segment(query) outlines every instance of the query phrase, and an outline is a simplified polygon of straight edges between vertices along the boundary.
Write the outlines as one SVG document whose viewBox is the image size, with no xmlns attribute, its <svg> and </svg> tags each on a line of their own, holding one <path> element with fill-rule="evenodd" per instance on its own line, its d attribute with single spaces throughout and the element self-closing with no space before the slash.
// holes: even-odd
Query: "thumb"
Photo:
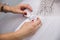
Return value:
<svg viewBox="0 0 60 40">
<path fill-rule="evenodd" d="M 21 10 L 17 10 L 16 14 L 17 13 L 20 14 L 27 15 L 27 12 Z"/>
</svg>

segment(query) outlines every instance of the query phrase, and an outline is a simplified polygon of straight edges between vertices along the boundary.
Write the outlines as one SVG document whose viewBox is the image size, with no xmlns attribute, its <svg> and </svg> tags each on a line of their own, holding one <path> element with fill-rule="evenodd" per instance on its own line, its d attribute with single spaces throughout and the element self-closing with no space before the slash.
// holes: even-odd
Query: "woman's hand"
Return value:
<svg viewBox="0 0 60 40">
<path fill-rule="evenodd" d="M 20 36 L 20 38 L 24 38 L 30 36 L 30 35 L 35 33 L 36 32 L 38 28 L 40 28 L 42 24 L 41 25 L 41 21 L 38 17 L 37 19 L 34 23 L 33 19 L 31 22 L 27 22 L 23 24 L 23 26 L 19 29 L 21 30 L 16 31 L 20 34 L 17 36 Z"/>
<path fill-rule="evenodd" d="M 41 27 L 41 21 L 38 17 L 36 21 L 31 20 L 33 21 L 29 22 L 25 22 L 20 29 L 21 30 L 19 30 L 15 32 L 4 34 L 0 34 L 0 39 L 3 40 L 22 40 L 24 38 L 29 36 L 33 34 L 37 31 L 37 29 Z M 39 25 L 40 25 L 40 26 L 39 27 Z"/>
<path fill-rule="evenodd" d="M 32 11 L 32 9 L 30 5 L 28 4 L 19 4 L 19 5 L 12 7 L 14 6 L 10 7 L 12 6 L 4 6 L 4 10 L 11 12 L 13 12 L 15 14 L 26 14 L 24 15 L 28 14 L 23 10 L 28 9 L 31 11 Z"/>
</svg>

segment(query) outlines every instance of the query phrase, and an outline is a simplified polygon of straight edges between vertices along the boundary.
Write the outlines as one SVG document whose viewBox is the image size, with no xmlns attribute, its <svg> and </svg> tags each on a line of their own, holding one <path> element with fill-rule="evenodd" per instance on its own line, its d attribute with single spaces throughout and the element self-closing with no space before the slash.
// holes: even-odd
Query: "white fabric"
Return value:
<svg viewBox="0 0 60 40">
<path fill-rule="evenodd" d="M 60 14 L 59 15 L 58 14 L 56 15 L 56 13 L 54 14 L 55 11 L 52 12 L 51 15 L 49 13 L 48 16 L 43 14 L 44 16 L 41 15 L 39 16 L 42 22 L 42 27 L 34 35 L 23 40 L 57 40 L 59 34 L 58 33 L 59 33 L 59 30 L 58 30 L 60 28 L 60 22 L 59 21 L 60 21 L 60 16 L 59 16 Z M 40 5 L 40 0 L 38 0 L 36 2 L 33 0 L 33 1 L 31 0 L 30 1 L 28 0 L 26 1 L 26 4 L 28 2 L 32 7 L 33 8 L 33 12 L 31 13 L 32 15 L 36 15 L 39 5 L 42 6 Z M 24 22 L 28 21 L 29 19 L 26 20 L 26 21 L 23 22 L 21 25 L 20 24 L 18 28 L 21 27 L 21 25 L 23 25 Z M 37 3 L 38 2 L 39 3 L 34 5 L 34 4 L 32 4 L 32 2 L 34 3 Z M 56 7 L 55 5 L 53 5 L 53 8 L 54 6 Z M 23 3 L 25 3 L 25 1 Z M 35 14 L 34 12 L 36 12 Z M 31 2 L 32 1 L 32 2 Z M 33 1 L 34 1 L 34 2 Z M 54 9 L 53 9 L 54 10 Z"/>
<path fill-rule="evenodd" d="M 24 40 L 57 40 L 57 38 L 59 38 L 60 36 L 59 36 L 60 34 L 59 32 L 60 32 L 60 11 L 59 11 L 60 8 L 59 8 L 59 6 L 58 6 L 59 4 L 57 5 L 57 3 L 56 4 L 54 4 L 53 8 L 54 7 L 54 10 L 53 10 L 54 12 L 53 11 L 52 16 L 42 16 L 40 15 L 40 18 L 42 22 L 42 25 L 41 28 L 33 36 L 24 39 Z M 0 33 L 14 32 L 13 31 L 16 31 L 16 30 L 18 27 L 22 25 L 21 23 L 23 23 L 23 21 L 27 19 L 22 16 L 22 15 L 15 15 L 15 14 L 4 14 L 4 16 L 2 16 L 3 14 L 1 15 L 1 18 L 0 18 Z M 33 9 L 32 15 L 36 14 L 38 10 L 38 8 L 40 3 L 40 0 L 24 0 L 22 3 L 27 3 L 31 5 Z M 53 13 L 54 13 L 54 14 Z"/>
</svg>

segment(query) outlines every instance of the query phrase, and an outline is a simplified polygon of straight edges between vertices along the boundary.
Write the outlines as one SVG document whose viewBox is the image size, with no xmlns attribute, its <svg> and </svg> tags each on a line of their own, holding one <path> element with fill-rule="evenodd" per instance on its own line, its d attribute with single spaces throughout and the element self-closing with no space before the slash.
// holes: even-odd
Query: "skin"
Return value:
<svg viewBox="0 0 60 40">
<path fill-rule="evenodd" d="M 0 34 L 0 40 L 21 40 L 29 36 L 34 34 L 37 30 L 37 29 L 41 27 L 41 21 L 38 17 L 36 21 L 33 20 L 29 22 L 25 22 L 19 30 L 15 32 L 3 34 Z M 4 10 L 6 10 L 8 12 L 13 12 L 15 14 L 21 14 L 25 15 L 27 13 L 23 11 L 26 9 L 30 9 L 28 10 L 32 11 L 32 7 L 31 9 L 30 5 L 26 4 L 20 4 L 20 5 L 13 7 L 8 6 L 4 6 Z"/>
<path fill-rule="evenodd" d="M 21 40 L 19 39 L 23 40 L 22 39 L 27 37 L 33 34 L 37 31 L 38 27 L 39 29 L 41 25 L 41 22 L 39 18 L 36 18 L 38 19 L 34 22 L 35 21 L 25 22 L 19 30 L 15 32 L 11 33 L 4 34 L 0 34 L 0 40 Z M 26 27 L 26 25 L 27 25 L 27 26 Z M 40 25 L 40 26 L 39 27 L 39 25 Z"/>
<path fill-rule="evenodd" d="M 19 4 L 19 5 L 11 7 L 12 6 L 4 6 L 4 10 L 8 12 L 13 12 L 15 14 L 26 14 L 28 13 L 23 10 L 28 9 L 32 12 L 33 11 L 30 5 L 28 4 Z"/>
</svg>

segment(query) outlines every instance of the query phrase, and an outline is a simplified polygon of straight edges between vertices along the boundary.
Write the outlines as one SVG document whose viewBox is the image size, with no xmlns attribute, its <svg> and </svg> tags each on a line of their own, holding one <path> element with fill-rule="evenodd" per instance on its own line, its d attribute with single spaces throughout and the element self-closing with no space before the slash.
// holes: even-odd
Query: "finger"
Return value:
<svg viewBox="0 0 60 40">
<path fill-rule="evenodd" d="M 42 25 L 42 22 L 41 24 L 37 25 L 34 30 L 35 33 Z"/>
<path fill-rule="evenodd" d="M 31 12 L 32 10 L 32 9 L 30 5 L 28 5 L 27 7 Z"/>
<path fill-rule="evenodd" d="M 38 26 L 40 25 L 36 26 L 32 32 L 32 35 L 36 33 L 37 31 L 41 26 L 42 25 Z"/>
<path fill-rule="evenodd" d="M 25 8 L 30 10 L 31 12 L 32 10 L 32 9 L 30 5 L 29 4 L 25 4 L 24 6 Z"/>
<path fill-rule="evenodd" d="M 34 20 L 31 20 L 31 23 L 34 23 Z"/>
<path fill-rule="evenodd" d="M 17 13 L 20 14 L 27 15 L 27 12 L 21 10 L 17 10 Z"/>
<path fill-rule="evenodd" d="M 40 23 L 41 25 L 41 21 L 38 17 L 37 19 L 34 23 L 35 26 L 39 25 Z"/>
<path fill-rule="evenodd" d="M 21 14 L 26 15 L 27 15 L 27 12 L 23 11 L 20 11 Z"/>
<path fill-rule="evenodd" d="M 37 17 L 36 24 L 38 24 L 38 26 L 41 22 L 42 21 L 38 18 Z"/>
<path fill-rule="evenodd" d="M 39 25 L 35 27 L 34 32 L 36 32 L 41 26 L 40 27 Z"/>
</svg>

